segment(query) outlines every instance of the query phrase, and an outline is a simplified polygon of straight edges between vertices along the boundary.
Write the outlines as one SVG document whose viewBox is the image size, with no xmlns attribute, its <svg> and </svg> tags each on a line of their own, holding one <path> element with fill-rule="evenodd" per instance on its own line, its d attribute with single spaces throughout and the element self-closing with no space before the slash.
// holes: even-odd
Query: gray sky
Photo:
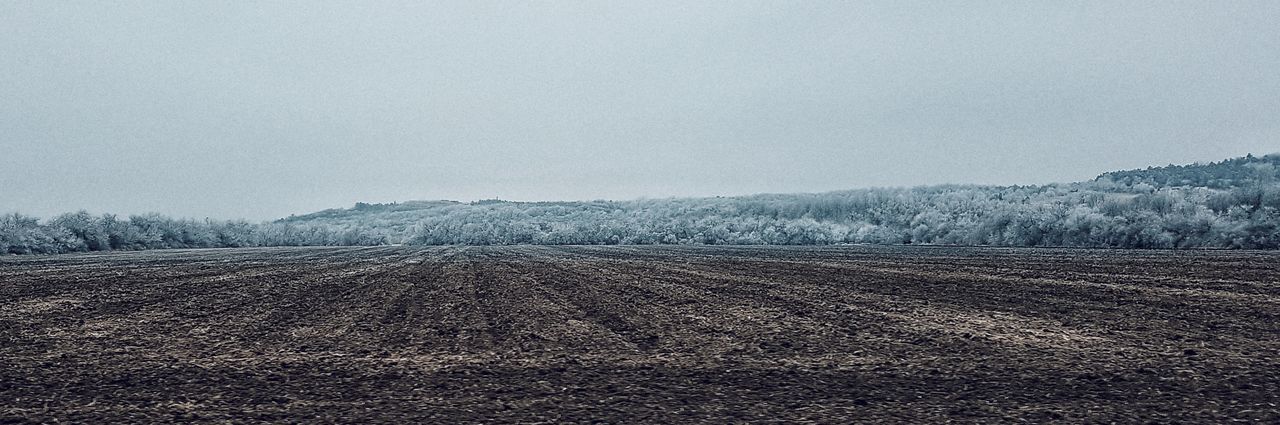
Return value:
<svg viewBox="0 0 1280 425">
<path fill-rule="evenodd" d="M 824 191 L 850 188 L 947 183 L 1041 183 L 1088 179 L 1104 171 L 1280 151 L 1280 1 L 1006 2 L 561 1 L 517 2 L 65 2 L 12 0 L 0 3 L 0 210 L 45 216 L 78 209 L 125 214 L 152 211 L 190 217 L 266 219 L 355 203 L 421 199 L 557 200 Z"/>
</svg>

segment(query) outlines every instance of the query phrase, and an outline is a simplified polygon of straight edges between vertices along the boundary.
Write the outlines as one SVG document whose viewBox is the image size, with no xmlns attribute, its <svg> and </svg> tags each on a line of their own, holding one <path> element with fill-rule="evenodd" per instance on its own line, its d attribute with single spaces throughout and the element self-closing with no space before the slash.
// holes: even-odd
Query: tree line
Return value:
<svg viewBox="0 0 1280 425">
<path fill-rule="evenodd" d="M 946 185 L 910 188 L 878 188 L 814 194 L 773 194 L 733 197 L 581 202 L 423 201 L 388 204 L 357 204 L 354 208 L 329 210 L 265 223 L 179 219 L 150 214 L 121 219 L 111 214 L 97 216 L 82 212 L 61 215 L 45 222 L 15 213 L 0 217 L 0 253 L 23 254 L 115 250 L 265 246 L 309 246 L 403 244 L 422 245 L 600 244 L 736 244 L 813 245 L 846 243 L 1137 248 L 1280 248 L 1280 155 L 1250 156 L 1215 163 L 1107 173 L 1089 182 L 1035 186 Z"/>
<path fill-rule="evenodd" d="M 0 216 L 0 254 L 53 254 L 74 252 L 186 248 L 217 248 L 279 246 L 381 245 L 388 241 L 378 233 L 367 229 L 317 224 L 270 223 L 254 224 L 243 220 L 229 221 L 175 219 L 157 214 L 136 215 L 123 219 L 111 214 L 94 215 L 82 211 L 60 215 L 46 222 L 33 217 L 12 213 Z"/>
<path fill-rule="evenodd" d="M 748 197 L 561 204 L 515 203 L 463 204 L 441 207 L 425 212 L 406 240 L 415 245 L 598 244 L 739 244 L 814 245 L 843 243 L 1144 248 L 1280 248 L 1280 187 L 1252 187 L 1221 191 L 1203 188 L 1163 189 L 1140 194 L 1100 191 L 1095 183 L 1020 187 L 946 186 L 903 189 L 872 189 L 812 195 L 765 195 Z"/>
</svg>

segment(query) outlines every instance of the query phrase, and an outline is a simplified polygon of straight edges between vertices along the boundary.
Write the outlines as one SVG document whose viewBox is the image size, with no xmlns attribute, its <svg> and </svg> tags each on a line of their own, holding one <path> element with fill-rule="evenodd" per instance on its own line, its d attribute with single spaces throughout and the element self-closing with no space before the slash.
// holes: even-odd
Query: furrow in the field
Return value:
<svg viewBox="0 0 1280 425">
<path fill-rule="evenodd" d="M 761 280 L 749 274 L 712 276 L 689 271 L 682 255 L 674 255 L 664 260 L 653 256 L 641 261 L 603 260 L 586 255 L 579 249 L 563 249 L 561 262 L 572 262 L 593 276 L 626 276 L 633 286 L 647 289 L 652 294 L 639 302 L 669 309 L 673 306 L 682 306 L 681 311 L 662 313 L 666 317 L 678 317 L 686 319 L 667 332 L 692 332 L 666 345 L 682 352 L 697 348 L 723 355 L 758 355 L 764 353 L 782 358 L 808 356 L 817 351 L 841 355 L 855 354 L 863 358 L 871 358 L 889 349 L 883 345 L 907 344 L 892 339 L 876 337 L 884 324 L 865 310 L 846 308 L 849 304 L 870 302 L 856 294 L 833 294 L 825 292 L 812 296 L 812 291 L 793 282 Z"/>
<path fill-rule="evenodd" d="M 476 308 L 475 284 L 466 270 L 465 248 L 453 247 L 439 247 L 421 251 L 417 258 L 410 260 L 411 266 L 373 282 L 368 297 L 352 319 L 362 329 L 360 333 L 351 334 L 347 339 L 364 341 L 396 357 L 417 355 L 421 353 L 459 353 L 485 351 L 492 347 L 486 332 L 486 319 Z"/>
<path fill-rule="evenodd" d="M 994 304 L 975 303 L 982 295 L 962 286 L 938 295 L 902 290 L 904 286 L 927 292 L 942 289 L 934 283 L 866 273 L 859 277 L 843 276 L 825 268 L 773 262 L 735 262 L 734 267 L 716 267 L 716 262 L 694 266 L 677 256 L 671 262 L 679 265 L 663 272 L 658 260 L 629 261 L 597 260 L 599 264 L 619 263 L 629 273 L 667 278 L 682 273 L 704 278 L 706 286 L 720 288 L 729 296 L 766 288 L 759 299 L 767 303 L 793 309 L 794 314 L 826 314 L 824 320 L 860 323 L 870 338 L 857 334 L 850 338 L 862 342 L 870 351 L 892 353 L 912 368 L 946 375 L 963 374 L 980 380 L 998 370 L 1041 370 L 1037 374 L 1054 375 L 1115 376 L 1119 379 L 1133 379 L 1136 370 L 1154 371 L 1172 358 L 1183 364 L 1176 373 L 1193 377 L 1198 374 L 1231 373 L 1231 365 L 1254 364 L 1257 368 L 1271 361 L 1266 355 L 1258 358 L 1259 339 L 1224 336 L 1207 344 L 1205 330 L 1141 317 L 1142 312 L 1116 316 L 1112 327 L 1092 325 L 1066 312 L 1055 317 L 1037 314 L 1035 306 L 1043 301 L 1053 305 L 1055 294 L 1006 287 L 1002 290 L 1015 294 Z M 1162 327 L 1184 330 L 1183 336 L 1151 332 Z M 857 319 L 840 317 L 845 313 L 830 304 L 858 312 Z M 1195 381 L 1179 380 L 1167 385 L 1196 386 Z M 837 343 L 824 346 L 827 352 L 840 349 Z M 1275 349 L 1276 343 L 1266 342 L 1264 352 Z M 1085 310 L 1074 312 L 1089 317 L 1097 313 Z M 772 276 L 764 281 L 751 282 L 757 276 Z M 1030 309 L 1016 310 L 1015 305 L 1028 305 Z M 903 363 L 889 362 L 884 365 L 893 368 Z M 756 287 L 743 292 L 741 286 Z M 576 254 L 591 250 L 573 249 Z M 1196 355 L 1208 355 L 1204 361 Z M 982 281 L 968 284 L 982 286 Z"/>
<path fill-rule="evenodd" d="M 1059 322 L 1005 312 L 995 312 L 949 307 L 908 297 L 894 296 L 865 291 L 850 291 L 845 287 L 804 279 L 800 273 L 795 274 L 796 278 L 786 281 L 777 281 L 752 277 L 746 274 L 736 274 L 690 267 L 676 272 L 711 281 L 757 285 L 775 290 L 780 303 L 791 305 L 803 305 L 815 299 L 826 299 L 832 303 L 811 306 L 808 314 L 824 314 L 829 316 L 828 320 L 837 323 L 877 323 L 898 322 L 901 328 L 913 334 L 922 331 L 1030 346 L 1060 349 L 1091 349 L 1111 340 L 1095 332 L 1067 327 Z M 849 312 L 864 313 L 854 318 Z"/>
<path fill-rule="evenodd" d="M 511 247 L 482 247 L 468 250 L 469 271 L 477 287 L 477 309 L 485 315 L 489 335 L 497 350 L 517 353 L 556 352 L 585 352 L 620 349 L 625 345 L 601 334 L 596 322 L 583 319 L 591 315 L 555 289 L 557 282 L 548 282 L 540 264 L 530 261 L 530 250 Z"/>
<path fill-rule="evenodd" d="M 275 268 L 270 264 L 238 264 L 235 270 L 227 270 L 225 265 L 221 267 L 197 263 L 179 263 L 143 268 L 125 264 L 103 263 L 96 263 L 91 266 L 78 268 L 74 271 L 53 271 L 37 270 L 31 271 L 29 276 L 15 276 L 7 278 L 8 283 L 0 286 L 0 296 L 9 301 L 13 301 L 58 295 L 70 292 L 91 290 L 98 287 L 114 285 L 124 282 L 146 279 L 165 280 L 175 283 L 182 281 L 193 281 L 226 276 L 229 272 L 248 274 Z"/>
<path fill-rule="evenodd" d="M 782 336 L 794 339 L 788 344 L 795 346 L 819 346 L 828 351 L 842 349 L 867 352 L 883 351 L 895 348 L 880 345 L 887 344 L 907 344 L 890 338 L 880 338 L 885 333 L 883 317 L 872 310 L 871 306 L 887 309 L 904 309 L 897 300 L 862 293 L 836 290 L 825 287 L 816 287 L 801 279 L 782 277 L 761 277 L 752 271 L 738 270 L 722 272 L 712 267 L 700 269 L 683 260 L 684 256 L 675 256 L 666 261 L 654 260 L 637 261 L 623 260 L 582 260 L 620 273 L 644 277 L 648 283 L 694 288 L 704 292 L 706 299 L 727 301 L 732 305 L 774 310 L 778 313 L 773 320 L 775 326 L 783 326 Z M 747 339 L 757 337 L 744 326 L 741 336 Z M 822 334 L 815 331 L 824 329 L 829 337 L 824 341 L 817 338 Z"/>
<path fill-rule="evenodd" d="M 997 276 L 987 274 L 958 272 L 943 269 L 935 271 L 901 267 L 895 264 L 887 263 L 878 266 L 853 266 L 846 264 L 835 264 L 828 267 L 845 272 L 831 270 L 823 272 L 834 277 L 853 273 L 878 277 L 885 292 L 908 295 L 916 298 L 983 310 L 1014 311 L 1031 316 L 1040 316 L 1066 322 L 1075 322 L 1098 328 L 1114 328 L 1113 324 L 1145 320 L 1166 322 L 1160 327 L 1167 330 L 1202 333 L 1217 327 L 1234 328 L 1233 334 L 1258 335 L 1274 334 L 1280 315 L 1280 298 L 1264 295 L 1251 295 L 1208 289 L 1176 289 L 1164 287 L 1121 283 Z M 1222 322 L 1217 317 L 1249 318 L 1245 321 Z"/>
<path fill-rule="evenodd" d="M 563 306 L 561 311 L 567 311 L 569 324 L 574 332 L 584 336 L 578 337 L 588 343 L 585 347 L 595 350 L 652 350 L 659 342 L 659 334 L 664 316 L 654 317 L 651 311 L 653 306 L 645 303 L 647 289 L 630 286 L 615 276 L 604 276 L 591 274 L 578 269 L 577 265 L 557 257 L 545 247 L 521 247 L 509 255 L 519 259 L 519 263 L 513 267 L 529 281 L 539 287 L 543 297 Z M 523 320 L 541 320 L 527 318 Z"/>
<path fill-rule="evenodd" d="M 773 282 L 755 280 L 762 268 L 738 267 L 718 276 L 711 270 L 689 270 L 684 256 L 675 256 L 669 260 L 619 261 L 577 258 L 576 262 L 589 269 L 615 269 L 622 273 L 719 291 L 720 298 L 734 299 L 733 304 L 776 306 L 787 313 L 773 319 L 793 341 L 814 342 L 802 327 L 787 324 L 789 316 L 800 316 L 828 324 L 858 326 L 841 341 L 820 340 L 821 353 L 836 354 L 854 345 L 865 351 L 859 355 L 827 357 L 831 364 L 871 371 L 861 379 L 897 378 L 935 380 L 962 378 L 985 383 L 988 392 L 1003 387 L 1015 392 L 1016 384 L 999 381 L 1007 378 L 1002 371 L 1018 370 L 1031 376 L 1089 376 L 1131 380 L 1145 377 L 1135 371 L 1153 363 L 1152 355 L 1164 355 L 1158 350 L 1140 350 L 1141 346 L 1097 335 L 1092 329 L 1030 315 L 970 308 L 960 305 L 954 307 L 902 294 L 864 294 L 852 285 L 826 283 L 821 273 L 814 275 L 797 266 L 780 271 L 785 276 Z M 812 364 L 804 356 L 768 349 L 750 356 Z M 1075 384 L 1080 393 L 1070 392 L 1044 396 L 1070 400 L 1103 380 Z M 1182 371 L 1208 371 L 1218 366 L 1189 363 Z M 759 335 L 739 331 L 744 342 Z M 1195 383 L 1183 380 L 1166 386 L 1187 386 Z M 570 248 L 575 255 L 591 249 Z M 702 311 L 716 311 L 716 306 L 705 306 Z M 777 265 L 764 262 L 755 266 L 766 267 Z M 1180 349 L 1169 354 L 1182 358 Z M 1120 400 L 1129 395 L 1111 395 Z"/>
<path fill-rule="evenodd" d="M 1153 274 L 1075 273 L 1060 273 L 1053 269 L 1039 270 L 1025 264 L 1015 264 L 998 267 L 985 266 L 977 267 L 953 264 L 949 265 L 936 264 L 925 267 L 905 259 L 901 261 L 889 261 L 885 260 L 849 262 L 783 261 L 805 267 L 809 266 L 831 269 L 844 269 L 860 272 L 888 274 L 915 279 L 931 279 L 938 280 L 957 279 L 1021 285 L 1069 284 L 1102 287 L 1166 297 L 1180 298 L 1222 297 L 1229 301 L 1244 300 L 1280 305 L 1280 291 L 1275 295 L 1253 291 L 1243 291 L 1216 289 L 1220 282 L 1222 286 L 1238 288 L 1247 285 L 1256 288 L 1270 288 L 1266 283 L 1218 279 L 1209 280 L 1161 278 Z"/>
<path fill-rule="evenodd" d="M 1146 287 L 1216 291 L 1222 293 L 1236 293 L 1249 296 L 1258 295 L 1280 296 L 1280 282 L 1275 282 L 1265 263 L 1250 265 L 1217 263 L 1203 259 L 1189 260 L 1157 258 L 1136 262 L 1134 258 L 1117 259 L 1111 258 L 1065 257 L 1052 260 L 1011 259 L 999 257 L 977 255 L 939 260 L 934 258 L 904 257 L 894 263 L 903 270 L 928 270 L 945 269 L 954 273 L 965 273 L 1014 278 L 1034 278 L 1060 280 L 1077 280 L 1097 282 L 1119 282 Z M 839 263 L 869 266 L 883 266 L 886 258 L 843 261 Z M 1231 275 L 1224 275 L 1221 270 L 1231 270 Z"/>
<path fill-rule="evenodd" d="M 270 294 L 262 294 L 263 299 L 256 304 L 261 310 L 254 311 L 252 320 L 245 321 L 240 328 L 247 334 L 244 338 L 259 341 L 265 350 L 275 354 L 286 352 L 337 352 L 365 354 L 381 350 L 380 343 L 388 337 L 366 317 L 369 310 L 390 302 L 393 292 L 388 290 L 401 283 L 399 276 L 418 268 L 424 253 L 415 249 L 385 249 L 367 256 L 341 252 L 334 253 L 329 262 L 334 269 L 303 269 L 312 272 L 273 284 Z"/>
<path fill-rule="evenodd" d="M 677 281 L 669 278 L 678 263 L 647 260 L 653 267 L 645 270 L 623 269 L 608 263 L 582 256 L 573 248 L 544 249 L 548 264 L 573 264 L 573 270 L 593 285 L 636 293 L 636 297 L 628 301 L 646 310 L 636 319 L 653 326 L 657 338 L 653 352 L 680 354 L 699 353 L 708 358 L 757 355 L 765 352 L 788 353 L 789 359 L 796 357 L 812 358 L 813 349 L 828 342 L 841 341 L 845 336 L 842 329 L 804 317 L 787 314 L 786 309 L 775 305 L 767 305 L 746 297 L 730 297 L 696 283 Z M 828 356 L 843 357 L 847 355 L 837 350 L 830 351 Z"/>
<path fill-rule="evenodd" d="M 706 273 L 724 273 L 727 280 L 748 274 L 788 282 L 793 286 L 805 281 L 828 289 L 828 299 L 847 290 L 887 297 L 884 301 L 863 306 L 873 311 L 884 311 L 884 306 L 898 306 L 887 312 L 904 321 L 905 328 L 981 337 L 1002 329 L 1013 332 L 994 336 L 1003 341 L 1050 344 L 1056 339 L 1065 338 L 1060 347 L 1089 347 L 1100 338 L 1113 342 L 1104 346 L 1142 353 L 1176 353 L 1192 348 L 1227 356 L 1240 355 L 1242 349 L 1256 345 L 1258 337 L 1276 334 L 1276 321 L 1267 319 L 1275 314 L 1246 298 L 1223 303 L 1220 299 L 1180 299 L 1175 295 L 1157 298 L 1137 288 L 1122 289 L 1092 286 L 1080 287 L 1069 282 L 1044 281 L 1030 282 L 1003 282 L 983 276 L 959 279 L 946 273 L 911 270 L 905 276 L 895 263 L 888 260 L 882 266 L 852 270 L 809 263 L 771 262 L 753 267 L 750 262 L 714 263 L 685 266 Z M 1245 321 L 1222 321 L 1220 317 L 1251 318 Z"/>
<path fill-rule="evenodd" d="M 678 257 L 645 257 L 646 268 L 620 268 L 610 262 L 584 256 L 581 248 L 541 248 L 548 252 L 545 268 L 573 265 L 567 271 L 576 279 L 588 282 L 601 293 L 600 297 L 623 298 L 627 306 L 622 317 L 658 337 L 655 346 L 656 351 L 701 352 L 708 356 L 747 356 L 770 352 L 805 357 L 818 346 L 826 346 L 839 353 L 839 343 L 847 340 L 845 326 L 821 321 L 805 315 L 790 314 L 790 306 L 762 301 L 751 294 L 743 296 L 728 296 L 723 292 L 698 282 L 670 278 L 681 265 Z M 727 286 L 744 287 L 738 281 Z M 852 348 L 843 352 L 860 351 Z"/>
<path fill-rule="evenodd" d="M 234 345 L 253 336 L 252 328 L 269 328 L 278 324 L 265 320 L 263 316 L 275 309 L 295 305 L 284 287 L 306 281 L 289 275 L 286 270 L 297 272 L 299 264 L 283 264 L 269 267 L 270 273 L 231 274 L 228 278 L 205 280 L 185 280 L 175 284 L 160 277 L 138 277 L 100 288 L 93 292 L 80 295 L 84 301 L 62 319 L 46 321 L 47 327 L 40 332 L 48 336 L 44 342 L 57 344 L 43 348 L 49 350 L 77 351 L 89 348 L 75 346 L 85 339 L 92 343 L 136 345 L 158 349 L 201 350 L 218 351 L 220 346 Z M 326 273 L 343 266 L 337 262 L 305 269 L 320 272 L 311 279 L 332 279 Z M 175 340 L 163 336 L 176 333 L 186 336 L 185 340 Z M 108 302 L 95 305 L 105 298 Z"/>
<path fill-rule="evenodd" d="M 1175 289 L 1123 284 L 1031 278 L 1027 279 L 959 272 L 940 267 L 932 269 L 904 266 L 891 257 L 877 264 L 866 265 L 843 262 L 831 263 L 779 261 L 758 262 L 748 261 L 688 262 L 688 267 L 737 273 L 734 268 L 750 268 L 755 275 L 779 279 L 809 275 L 813 281 L 856 285 L 862 291 L 949 304 L 962 308 L 1018 312 L 1030 316 L 1039 316 L 1065 322 L 1077 322 L 1082 318 L 1104 328 L 1118 316 L 1131 318 L 1137 316 L 1161 318 L 1186 314 L 1189 320 L 1210 320 L 1214 317 L 1229 316 L 1254 317 L 1253 322 L 1232 324 L 1218 323 L 1213 326 L 1252 326 L 1255 332 L 1272 332 L 1277 315 L 1276 300 L 1270 297 L 1201 289 Z M 1197 311 L 1209 308 L 1216 311 Z M 1091 311 L 1081 316 L 1080 311 Z"/>
<path fill-rule="evenodd" d="M 170 255 L 159 257 L 155 251 L 76 255 L 76 262 L 85 264 L 65 271 L 50 271 L 40 267 L 33 268 L 15 267 L 26 271 L 31 275 L 24 278 L 15 277 L 0 285 L 0 298 L 12 302 L 50 297 L 63 298 L 74 297 L 74 292 L 105 290 L 113 292 L 117 285 L 126 284 L 143 287 L 164 286 L 191 290 L 189 283 L 252 278 L 294 271 L 297 264 L 314 265 L 313 258 L 330 254 L 333 248 L 322 249 L 287 250 L 275 249 L 254 249 L 247 252 L 226 249 L 170 252 L 159 251 Z M 161 299 L 171 296 L 173 292 L 167 290 L 158 293 Z"/>
<path fill-rule="evenodd" d="M 1222 252 L 1178 251 L 1024 249 L 964 247 L 825 246 L 809 247 L 716 246 L 703 248 L 683 246 L 613 246 L 575 248 L 599 257 L 638 260 L 678 253 L 681 258 L 694 261 L 711 258 L 722 259 L 793 261 L 807 263 L 850 263 L 873 266 L 883 264 L 889 259 L 904 269 L 929 270 L 941 269 L 997 275 L 1028 276 L 1069 280 L 1106 279 L 1178 288 L 1214 289 L 1249 294 L 1280 294 L 1280 283 L 1274 278 L 1275 264 L 1280 261 L 1280 255 L 1273 252 L 1239 251 Z M 1231 270 L 1229 278 L 1223 275 L 1222 270 Z"/>
<path fill-rule="evenodd" d="M 703 264 L 682 263 L 684 267 L 661 273 L 645 268 L 655 260 L 618 262 L 631 269 L 630 273 L 670 278 L 674 274 L 687 274 L 712 282 L 724 282 L 716 286 L 729 295 L 759 291 L 771 298 L 770 303 L 794 310 L 798 314 L 818 315 L 830 322 L 856 326 L 893 326 L 897 330 L 875 329 L 871 333 L 882 336 L 897 333 L 893 340 L 916 342 L 924 352 L 932 339 L 963 339 L 968 341 L 949 341 L 948 344 L 968 343 L 973 344 L 994 343 L 993 350 L 1009 344 L 1061 351 L 1063 356 L 1076 356 L 1075 351 L 1094 352 L 1100 347 L 1126 347 L 1124 334 L 1090 326 L 1081 327 L 1078 321 L 1068 316 L 1065 321 L 1052 316 L 1045 317 L 1034 308 L 1019 310 L 997 306 L 976 308 L 972 300 L 968 283 L 947 289 L 932 285 L 936 293 L 925 296 L 907 289 L 922 286 L 921 282 L 887 278 L 873 269 L 851 273 L 814 266 L 772 262 L 756 263 L 747 262 Z M 1024 291 L 1011 291 L 1031 297 L 1007 303 L 1006 307 L 1047 301 Z M 836 305 L 815 304 L 815 300 L 826 300 Z"/>
<path fill-rule="evenodd" d="M 292 272 L 250 280 L 239 279 L 219 282 L 220 291 L 201 293 L 184 301 L 190 305 L 203 305 L 176 316 L 180 323 L 199 323 L 201 348 L 215 355 L 240 355 L 244 352 L 269 353 L 284 351 L 303 351 L 326 348 L 324 335 L 317 335 L 315 325 L 332 332 L 335 328 L 323 325 L 348 313 L 351 294 L 362 290 L 358 276 L 381 276 L 398 268 L 409 267 L 405 262 L 413 253 L 388 249 L 357 249 L 328 251 L 323 254 L 297 259 L 281 260 L 292 267 Z M 246 347 L 241 341 L 254 341 L 253 347 Z"/>
<path fill-rule="evenodd" d="M 188 312 L 211 307 L 203 302 L 185 302 L 203 294 L 219 301 L 234 297 L 236 293 L 227 291 L 224 283 L 230 275 L 245 280 L 262 280 L 268 276 L 281 274 L 297 268 L 280 265 L 265 265 L 229 270 L 225 268 L 188 274 L 189 270 L 179 268 L 146 273 L 130 273 L 105 265 L 96 270 L 93 277 L 51 275 L 45 279 L 16 282 L 8 288 L 24 288 L 20 296 L 12 298 L 0 306 L 0 321 L 6 324 L 0 327 L 0 333 L 41 333 L 69 337 L 83 332 L 104 337 L 107 333 L 95 327 L 111 327 L 124 316 L 135 315 L 140 323 L 148 322 L 153 313 L 138 313 L 149 308 L 165 311 Z M 25 346 L 26 350 L 39 348 L 34 346 Z M 47 278 L 57 282 L 49 285 Z M 103 274 L 114 278 L 100 278 Z"/>
</svg>

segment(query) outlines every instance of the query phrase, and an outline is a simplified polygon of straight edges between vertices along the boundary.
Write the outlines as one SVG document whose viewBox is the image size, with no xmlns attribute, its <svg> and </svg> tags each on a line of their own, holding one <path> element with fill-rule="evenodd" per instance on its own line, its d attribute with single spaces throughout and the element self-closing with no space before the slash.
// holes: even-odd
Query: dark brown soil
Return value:
<svg viewBox="0 0 1280 425">
<path fill-rule="evenodd" d="M 1181 422 L 1280 421 L 1280 253 L 856 247 L 786 248 L 752 247 L 386 247 L 167 251 L 0 258 L 0 422 L 577 422 L 960 421 Z"/>
</svg>

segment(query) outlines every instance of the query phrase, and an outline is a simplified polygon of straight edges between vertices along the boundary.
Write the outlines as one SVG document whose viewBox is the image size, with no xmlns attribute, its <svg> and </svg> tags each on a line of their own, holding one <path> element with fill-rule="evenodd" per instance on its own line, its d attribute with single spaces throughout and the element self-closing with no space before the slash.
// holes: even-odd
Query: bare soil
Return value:
<svg viewBox="0 0 1280 425">
<path fill-rule="evenodd" d="M 456 247 L 302 248 L 166 251 L 0 258 L 0 422 L 448 422 L 702 422 L 803 421 L 829 423 L 885 421 L 1176 422 L 1280 422 L 1280 253 L 1228 251 L 1199 252 L 846 246 L 842 247 Z"/>
</svg>

